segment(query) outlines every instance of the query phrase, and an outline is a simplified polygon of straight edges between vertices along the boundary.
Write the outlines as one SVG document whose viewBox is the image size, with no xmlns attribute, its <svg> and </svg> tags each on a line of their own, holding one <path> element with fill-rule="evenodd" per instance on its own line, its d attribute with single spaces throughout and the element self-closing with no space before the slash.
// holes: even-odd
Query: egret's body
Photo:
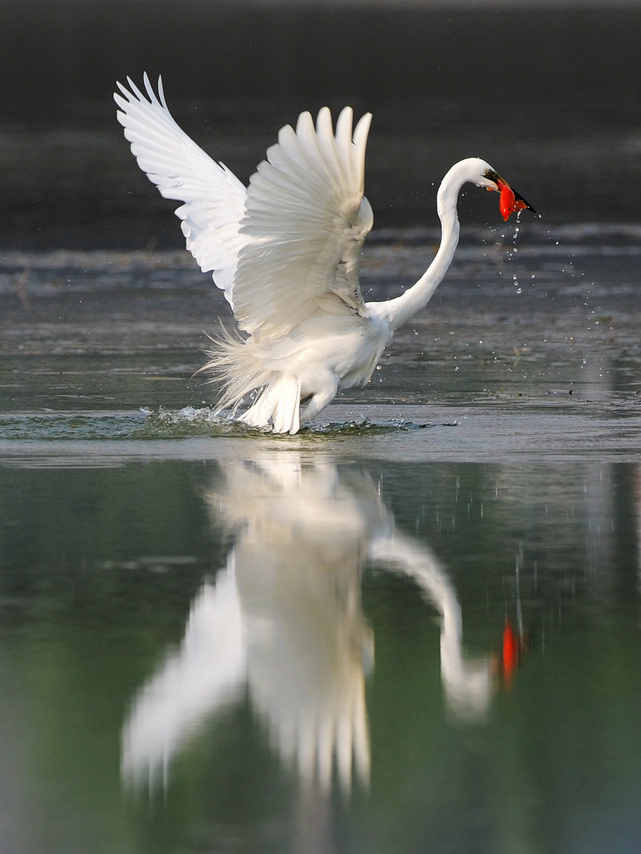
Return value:
<svg viewBox="0 0 641 854">
<path fill-rule="evenodd" d="M 444 177 L 436 200 L 443 233 L 438 252 L 425 274 L 401 296 L 385 302 L 363 302 L 359 284 L 359 261 L 362 244 L 373 223 L 372 209 L 363 194 L 365 146 L 372 115 L 364 115 L 354 129 L 352 108 L 342 110 L 334 132 L 328 108 L 320 110 L 315 127 L 310 113 L 301 113 L 295 130 L 286 125 L 245 188 L 226 167 L 213 161 L 177 126 L 166 105 L 160 80 L 158 97 L 145 76 L 146 97 L 131 81 L 115 95 L 119 118 L 139 165 L 165 197 L 184 202 L 177 210 L 188 247 L 204 272 L 212 271 L 215 284 L 223 290 L 244 337 L 225 334 L 214 342 L 206 368 L 224 383 L 218 410 L 229 408 L 234 412 L 251 396 L 254 401 L 239 419 L 250 425 L 294 434 L 332 400 L 337 390 L 367 383 L 395 330 L 426 305 L 449 267 L 458 242 L 459 224 L 456 209 L 459 190 L 467 182 L 500 192 L 503 215 L 529 206 L 485 161 L 471 157 L 454 165 Z"/>
</svg>

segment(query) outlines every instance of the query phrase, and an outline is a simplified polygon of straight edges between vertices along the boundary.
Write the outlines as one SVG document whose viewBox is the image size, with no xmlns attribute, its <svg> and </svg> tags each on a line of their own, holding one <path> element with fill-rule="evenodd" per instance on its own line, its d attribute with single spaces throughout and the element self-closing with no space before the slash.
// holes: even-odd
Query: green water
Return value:
<svg viewBox="0 0 641 854">
<path fill-rule="evenodd" d="M 639 644 L 639 465 L 592 462 L 504 464 L 379 460 L 357 455 L 354 440 L 345 459 L 315 448 L 246 442 L 226 449 L 215 439 L 210 459 L 110 460 L 82 457 L 66 465 L 43 458 L 6 461 L 0 472 L 0 731 L 2 742 L 3 845 L 13 852 L 360 851 L 634 852 L 639 840 L 641 648 Z"/>
</svg>

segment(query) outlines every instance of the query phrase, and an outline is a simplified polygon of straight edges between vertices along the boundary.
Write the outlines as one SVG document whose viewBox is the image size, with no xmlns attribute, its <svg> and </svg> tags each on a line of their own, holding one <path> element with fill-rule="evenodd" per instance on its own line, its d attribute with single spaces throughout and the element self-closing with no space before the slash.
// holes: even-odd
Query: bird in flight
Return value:
<svg viewBox="0 0 641 854">
<path fill-rule="evenodd" d="M 245 187 L 224 164 L 215 162 L 177 125 L 167 106 L 160 77 L 156 92 L 145 73 L 143 93 L 128 77 L 128 86 L 117 83 L 117 116 L 139 165 L 164 197 L 182 202 L 176 211 L 187 245 L 203 272 L 209 272 L 231 306 L 239 331 L 222 331 L 213 341 L 205 366 L 222 385 L 216 412 L 228 411 L 246 425 L 295 435 L 332 401 L 339 389 L 367 384 L 395 330 L 426 305 L 451 263 L 459 239 L 458 192 L 466 182 L 500 193 L 500 210 L 506 221 L 511 213 L 533 208 L 486 162 L 476 157 L 456 162 L 446 174 L 437 192 L 437 208 L 442 230 L 440 247 L 425 273 L 399 297 L 379 302 L 364 302 L 359 282 L 359 262 L 363 243 L 373 224 L 373 211 L 364 194 L 365 148 L 372 115 L 367 112 L 354 127 L 351 107 L 341 110 L 334 129 L 329 108 L 322 107 L 315 122 L 309 112 L 300 113 L 295 129 L 288 125 L 280 130 L 278 138 Z"/>
</svg>

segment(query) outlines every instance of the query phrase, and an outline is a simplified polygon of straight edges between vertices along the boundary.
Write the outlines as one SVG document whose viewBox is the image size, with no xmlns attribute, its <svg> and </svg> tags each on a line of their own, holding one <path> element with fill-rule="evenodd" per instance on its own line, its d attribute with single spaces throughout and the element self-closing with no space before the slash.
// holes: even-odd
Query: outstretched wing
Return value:
<svg viewBox="0 0 641 854">
<path fill-rule="evenodd" d="M 363 195 L 365 147 L 372 114 L 365 114 L 352 132 L 353 113 L 349 106 L 340 113 L 334 134 L 330 112 L 326 107 L 320 110 L 315 127 L 310 113 L 301 113 L 295 130 L 286 125 L 251 179 L 248 190 L 224 165 L 213 161 L 176 123 L 166 105 L 160 77 L 156 94 L 145 73 L 143 94 L 128 77 L 128 88 L 118 83 L 120 91 L 113 95 L 119 108 L 117 115 L 139 165 L 164 197 L 184 202 L 177 210 L 188 247 L 204 272 L 212 271 L 215 284 L 223 290 L 241 328 L 249 334 L 284 335 L 323 304 L 331 311 L 349 310 L 361 314 L 366 313 L 358 281 L 361 246 L 374 221 L 371 207 Z"/>
<path fill-rule="evenodd" d="M 234 311 L 240 327 L 250 333 L 278 336 L 285 334 L 323 303 L 331 311 L 346 309 L 361 314 L 366 312 L 358 282 L 360 253 L 363 242 L 373 223 L 372 209 L 363 195 L 365 147 L 372 114 L 364 115 L 352 133 L 353 113 L 349 106 L 340 113 L 334 134 L 330 111 L 325 107 L 320 110 L 315 127 L 310 113 L 301 113 L 296 129 L 286 125 L 280 132 L 278 144 L 272 146 L 250 181 L 240 233 L 249 240 L 240 250 L 233 291 Z"/>
<path fill-rule="evenodd" d="M 247 239 L 239 234 L 240 223 L 245 213 L 246 188 L 224 165 L 214 162 L 176 123 L 167 107 L 160 76 L 158 82 L 158 96 L 145 73 L 144 82 L 146 97 L 128 77 L 129 90 L 118 82 L 120 93 L 113 94 L 119 109 L 117 116 L 139 165 L 165 198 L 181 200 L 184 204 L 175 211 L 181 220 L 187 246 L 204 272 L 212 271 L 215 284 L 222 289 L 233 308 L 231 295 L 240 248 Z"/>
</svg>

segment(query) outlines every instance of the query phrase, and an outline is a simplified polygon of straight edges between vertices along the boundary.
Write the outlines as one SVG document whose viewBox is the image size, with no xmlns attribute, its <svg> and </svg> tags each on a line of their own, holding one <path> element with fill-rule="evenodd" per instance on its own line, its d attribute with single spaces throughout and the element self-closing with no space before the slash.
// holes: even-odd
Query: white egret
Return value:
<svg viewBox="0 0 641 854">
<path fill-rule="evenodd" d="M 214 340 L 205 369 L 223 384 L 217 410 L 230 409 L 234 415 L 245 400 L 252 404 L 238 419 L 249 425 L 294 434 L 328 405 L 339 389 L 367 384 L 393 332 L 427 304 L 451 263 L 459 239 L 458 192 L 466 182 L 501 193 L 501 212 L 506 220 L 513 211 L 532 209 L 487 162 L 474 157 L 457 162 L 446 174 L 437 193 L 437 209 L 442 228 L 441 244 L 430 266 L 417 282 L 400 296 L 384 302 L 364 302 L 359 284 L 359 261 L 362 244 L 374 221 L 371 207 L 364 195 L 364 159 L 371 114 L 365 114 L 353 129 L 353 110 L 345 106 L 333 128 L 329 108 L 321 108 L 315 124 L 308 111 L 300 115 L 295 129 L 285 126 L 246 187 L 223 164 L 214 162 L 175 122 L 166 104 L 160 77 L 156 94 L 145 73 L 145 94 L 128 78 L 129 89 L 118 82 L 117 115 L 139 165 L 164 196 L 184 203 L 176 210 L 188 248 L 204 272 L 212 271 L 215 284 L 224 291 L 242 335 L 225 333 Z"/>
</svg>

